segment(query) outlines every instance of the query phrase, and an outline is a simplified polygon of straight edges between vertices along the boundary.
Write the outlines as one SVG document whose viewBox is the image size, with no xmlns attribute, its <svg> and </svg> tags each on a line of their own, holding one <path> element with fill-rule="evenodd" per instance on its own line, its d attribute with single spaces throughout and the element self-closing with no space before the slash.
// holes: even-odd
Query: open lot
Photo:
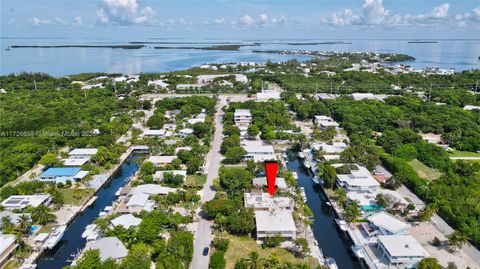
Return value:
<svg viewBox="0 0 480 269">
<path fill-rule="evenodd" d="M 67 204 L 76 205 L 80 205 L 94 193 L 94 189 L 80 189 L 76 190 L 72 188 L 68 188 L 70 189 L 58 189 L 60 193 L 62 193 L 64 199 L 64 203 Z"/>
<path fill-rule="evenodd" d="M 228 250 L 225 255 L 226 262 L 227 264 L 226 268 L 234 268 L 235 263 L 238 259 L 242 258 L 246 258 L 250 252 L 255 251 L 258 253 L 260 258 L 268 258 L 270 254 L 275 253 L 279 258 L 281 263 L 286 262 L 296 263 L 300 262 L 304 262 L 310 264 L 313 268 L 318 265 L 318 261 L 315 258 L 311 257 L 301 260 L 297 258 L 290 252 L 282 248 L 274 248 L 272 249 L 268 248 L 262 249 L 261 245 L 257 244 L 255 240 L 249 237 L 243 237 L 229 236 L 230 242 Z"/>
<path fill-rule="evenodd" d="M 425 179 L 428 180 L 434 180 L 442 176 L 444 174 L 437 170 L 429 167 L 424 164 L 416 159 L 409 162 L 410 166 L 412 166 L 417 172 L 420 177 Z"/>
</svg>

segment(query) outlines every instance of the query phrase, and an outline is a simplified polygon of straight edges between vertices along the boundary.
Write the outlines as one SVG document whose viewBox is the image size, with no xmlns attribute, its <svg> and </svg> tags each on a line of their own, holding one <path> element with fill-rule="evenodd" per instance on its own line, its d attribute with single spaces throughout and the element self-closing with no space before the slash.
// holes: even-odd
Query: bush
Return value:
<svg viewBox="0 0 480 269">
<path fill-rule="evenodd" d="M 275 235 L 277 236 L 267 236 L 264 241 L 262 245 L 263 248 L 274 248 L 279 246 L 284 240 L 284 238 L 279 235 Z"/>
<path fill-rule="evenodd" d="M 216 248 L 219 251 L 226 252 L 228 249 L 229 243 L 229 239 L 225 238 L 223 238 L 215 237 L 213 241 L 212 242 L 212 246 Z"/>
<path fill-rule="evenodd" d="M 221 251 L 216 251 L 211 255 L 210 260 L 209 268 L 212 269 L 222 269 L 226 268 L 226 263 L 224 255 L 225 255 L 225 252 Z"/>
</svg>

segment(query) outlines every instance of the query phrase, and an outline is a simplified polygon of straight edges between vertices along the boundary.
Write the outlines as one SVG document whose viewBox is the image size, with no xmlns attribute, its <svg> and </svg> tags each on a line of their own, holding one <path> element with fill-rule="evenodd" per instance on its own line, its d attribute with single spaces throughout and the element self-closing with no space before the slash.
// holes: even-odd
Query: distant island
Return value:
<svg viewBox="0 0 480 269">
<path fill-rule="evenodd" d="M 295 46 L 302 45 L 325 45 L 342 44 L 352 44 L 351 42 L 335 41 L 329 41 L 325 42 L 308 42 L 288 43 L 285 44 Z"/>
<path fill-rule="evenodd" d="M 122 49 L 139 49 L 144 47 L 144 45 L 12 45 L 11 48 L 103 48 Z"/>
<path fill-rule="evenodd" d="M 156 49 L 183 49 L 204 50 L 216 50 L 231 51 L 235 51 L 239 50 L 240 47 L 247 46 L 258 46 L 261 44 L 259 43 L 255 43 L 251 44 L 239 44 L 219 45 L 215 45 L 207 47 L 184 46 L 169 47 L 167 46 L 159 46 L 153 47 Z"/>
<path fill-rule="evenodd" d="M 439 43 L 436 41 L 408 41 L 408 43 L 418 43 L 422 44 L 423 43 L 427 44 L 432 43 Z"/>
</svg>

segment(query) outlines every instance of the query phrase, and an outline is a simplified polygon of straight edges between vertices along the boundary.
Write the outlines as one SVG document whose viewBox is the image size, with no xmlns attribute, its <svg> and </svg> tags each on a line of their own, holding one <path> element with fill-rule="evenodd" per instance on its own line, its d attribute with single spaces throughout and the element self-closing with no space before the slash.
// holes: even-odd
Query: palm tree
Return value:
<svg viewBox="0 0 480 269">
<path fill-rule="evenodd" d="M 49 211 L 48 207 L 44 205 L 41 205 L 34 209 L 34 210 L 32 214 L 32 219 L 33 221 L 42 225 L 44 225 L 55 220 L 55 215 L 49 212 Z"/>
<path fill-rule="evenodd" d="M 2 231 L 6 233 L 11 233 L 14 227 L 13 223 L 10 217 L 8 216 L 3 216 L 1 220 L 2 225 L 1 226 Z"/>
<path fill-rule="evenodd" d="M 353 223 L 357 221 L 357 220 L 361 215 L 360 207 L 358 202 L 356 201 L 351 201 L 348 205 L 345 211 L 346 217 L 348 221 Z"/>
<path fill-rule="evenodd" d="M 252 251 L 245 260 L 246 266 L 247 264 L 247 269 L 261 269 L 265 268 L 263 266 L 262 259 L 260 258 L 258 253 L 254 251 Z"/>
<path fill-rule="evenodd" d="M 452 252 L 456 252 L 456 250 L 461 249 L 466 242 L 468 241 L 468 237 L 464 234 L 458 231 L 456 231 L 454 232 L 448 236 L 448 242 Z"/>
<path fill-rule="evenodd" d="M 438 209 L 437 205 L 434 203 L 430 203 L 432 204 L 428 204 L 419 215 L 419 219 L 422 221 L 430 221 L 431 217 L 435 214 L 437 213 Z"/>
<path fill-rule="evenodd" d="M 280 265 L 280 260 L 278 255 L 274 253 L 271 253 L 269 257 L 269 258 L 264 261 L 264 268 L 267 269 L 277 269 Z"/>
<path fill-rule="evenodd" d="M 17 230 L 22 234 L 27 234 L 30 230 L 31 225 L 31 221 L 28 215 L 24 214 L 22 214 L 19 218 L 18 224 L 16 226 Z"/>
</svg>

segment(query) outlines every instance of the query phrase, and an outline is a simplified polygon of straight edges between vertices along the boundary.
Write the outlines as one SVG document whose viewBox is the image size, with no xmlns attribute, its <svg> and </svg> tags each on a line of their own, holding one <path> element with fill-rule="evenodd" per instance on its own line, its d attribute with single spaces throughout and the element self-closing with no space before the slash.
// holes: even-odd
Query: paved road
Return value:
<svg viewBox="0 0 480 269">
<path fill-rule="evenodd" d="M 222 108 L 226 103 L 226 97 L 221 97 L 217 105 L 215 117 L 215 129 L 214 138 L 211 150 L 207 155 L 206 167 L 207 179 L 202 191 L 202 203 L 213 199 L 216 192 L 213 185 L 213 179 L 218 177 L 222 157 L 220 153 L 220 146 L 222 142 L 223 122 L 222 123 L 223 112 Z M 203 249 L 210 246 L 210 243 L 213 238 L 212 229 L 213 222 L 205 219 L 201 209 L 198 213 L 198 217 L 200 218 L 195 235 L 193 259 L 190 265 L 190 269 L 207 269 L 209 262 L 209 256 L 203 256 Z"/>
</svg>

